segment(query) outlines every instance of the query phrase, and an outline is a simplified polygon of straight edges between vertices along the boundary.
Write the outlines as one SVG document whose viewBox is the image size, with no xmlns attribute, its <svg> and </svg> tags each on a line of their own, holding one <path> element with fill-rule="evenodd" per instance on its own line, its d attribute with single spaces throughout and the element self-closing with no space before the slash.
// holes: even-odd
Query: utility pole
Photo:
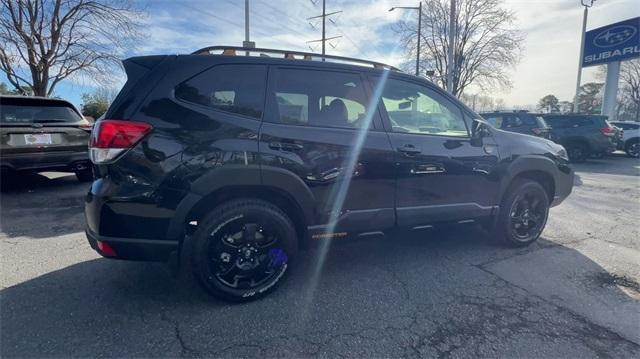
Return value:
<svg viewBox="0 0 640 359">
<path fill-rule="evenodd" d="M 420 51 L 421 35 L 421 15 L 422 13 L 421 0 L 418 7 L 393 7 L 389 9 L 389 12 L 393 11 L 396 9 L 404 9 L 417 10 L 418 12 L 418 19 L 417 40 L 417 44 L 416 53 L 417 51 L 416 60 L 416 64 L 415 75 L 418 76 L 419 74 Z"/>
<path fill-rule="evenodd" d="M 255 48 L 255 42 L 251 42 L 250 39 L 250 17 L 249 0 L 245 0 L 245 39 L 243 42 L 243 47 L 248 48 Z M 248 57 L 249 53 L 249 52 L 245 53 Z"/>
<path fill-rule="evenodd" d="M 447 73 L 447 91 L 453 95 L 454 85 L 453 81 L 455 56 L 454 52 L 456 32 L 456 0 L 450 0 L 450 13 L 449 36 L 448 62 Z"/>
<path fill-rule="evenodd" d="M 583 18 L 581 36 L 580 49 L 578 66 L 576 87 L 573 105 L 572 108 L 572 112 L 578 112 L 578 101 L 581 83 L 582 63 L 584 55 L 584 41 L 586 30 L 587 21 L 588 13 L 588 9 L 593 6 L 593 3 L 597 0 L 581 0 L 581 3 L 584 8 L 583 14 Z"/>
<path fill-rule="evenodd" d="M 315 16 L 307 18 L 307 20 L 311 20 L 319 18 L 323 19 L 322 20 L 322 39 L 307 41 L 307 44 L 318 42 L 322 42 L 322 55 L 325 55 L 326 51 L 326 42 L 330 40 L 337 39 L 343 36 L 335 36 L 327 38 L 326 35 L 326 19 L 331 16 L 343 12 L 341 11 L 335 11 L 330 13 L 326 13 L 326 0 L 322 0 L 322 15 Z M 324 57 L 323 60 L 324 62 Z"/>
</svg>

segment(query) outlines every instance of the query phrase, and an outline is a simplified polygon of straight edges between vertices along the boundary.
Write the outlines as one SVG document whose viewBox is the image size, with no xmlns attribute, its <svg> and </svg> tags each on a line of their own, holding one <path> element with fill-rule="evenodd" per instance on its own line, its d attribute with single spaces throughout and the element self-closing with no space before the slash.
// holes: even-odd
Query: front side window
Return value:
<svg viewBox="0 0 640 359">
<path fill-rule="evenodd" d="M 359 75 L 350 73 L 320 71 L 299 69 L 278 69 L 274 82 L 275 112 L 276 119 L 281 123 L 299 125 L 325 127 L 358 128 L 365 126 L 367 99 L 362 82 Z"/>
<path fill-rule="evenodd" d="M 460 110 L 455 104 L 430 88 L 401 80 L 389 79 L 386 83 L 382 96 L 383 103 L 385 107 L 394 132 L 441 135 L 463 137 L 469 136 Z"/>
<path fill-rule="evenodd" d="M 231 113 L 243 115 L 259 119 L 263 113 L 264 91 L 266 71 L 264 66 L 258 65 L 240 65 L 230 64 L 228 65 L 219 65 L 203 72 L 178 85 L 175 90 L 176 98 L 196 104 Z"/>
</svg>

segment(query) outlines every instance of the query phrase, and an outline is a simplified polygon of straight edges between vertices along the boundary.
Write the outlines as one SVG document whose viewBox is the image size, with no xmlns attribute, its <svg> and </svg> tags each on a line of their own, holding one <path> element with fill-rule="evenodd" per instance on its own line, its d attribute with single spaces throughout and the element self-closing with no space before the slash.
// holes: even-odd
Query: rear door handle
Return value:
<svg viewBox="0 0 640 359">
<path fill-rule="evenodd" d="M 418 147 L 417 149 L 414 145 L 409 144 L 399 147 L 397 147 L 397 151 L 404 153 L 406 155 L 414 155 L 418 154 L 422 152 Z"/>
<path fill-rule="evenodd" d="M 444 173 L 445 171 L 444 167 L 440 165 L 434 164 L 423 164 L 415 167 L 410 170 L 411 174 L 431 174 Z"/>
<path fill-rule="evenodd" d="M 302 150 L 305 147 L 302 145 L 297 143 L 281 142 L 270 142 L 268 146 L 272 149 L 282 151 L 290 151 L 288 152 L 298 151 Z"/>
</svg>

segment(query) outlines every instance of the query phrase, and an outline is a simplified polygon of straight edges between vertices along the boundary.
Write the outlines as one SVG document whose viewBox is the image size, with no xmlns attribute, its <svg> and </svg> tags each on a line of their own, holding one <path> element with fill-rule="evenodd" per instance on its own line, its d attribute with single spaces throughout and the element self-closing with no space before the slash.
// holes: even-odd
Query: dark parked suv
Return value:
<svg viewBox="0 0 640 359">
<path fill-rule="evenodd" d="M 616 141 L 617 132 L 606 120 L 607 116 L 576 114 L 544 114 L 543 116 L 547 124 L 551 127 L 552 137 L 554 141 L 562 145 L 566 148 L 569 157 L 572 162 L 582 162 L 590 156 L 599 156 L 610 153 L 616 150 L 617 139 Z"/>
<path fill-rule="evenodd" d="M 71 103 L 64 100 L 38 97 L 12 96 L 0 96 L 0 162 L 3 176 L 28 171 L 32 172 L 51 171 L 67 171 L 74 172 L 80 181 L 89 181 L 93 179 L 88 153 L 88 142 L 92 126 Z"/>
<path fill-rule="evenodd" d="M 484 224 L 504 243 L 522 247 L 536 240 L 545 226 L 550 207 L 560 203 L 570 194 L 574 179 L 563 148 L 549 140 L 496 130 L 453 97 L 426 80 L 402 73 L 382 64 L 344 58 L 308 54 L 261 49 L 249 50 L 258 56 L 245 56 L 246 48 L 205 48 L 191 55 L 138 57 L 123 61 L 129 79 L 103 119 L 97 122 L 89 147 L 97 176 L 86 198 L 87 236 L 92 247 L 105 257 L 138 260 L 174 260 L 185 248 L 197 279 L 214 295 L 232 301 L 252 300 L 271 291 L 289 269 L 298 249 L 314 241 L 329 241 L 359 235 L 379 234 L 395 227 L 421 229 L 443 222 Z"/>
<path fill-rule="evenodd" d="M 480 113 L 481 116 L 494 127 L 507 131 L 520 133 L 551 139 L 551 130 L 545 121 L 543 117 L 538 114 L 528 112 L 528 111 L 521 110 L 519 111 L 499 111 Z"/>
</svg>

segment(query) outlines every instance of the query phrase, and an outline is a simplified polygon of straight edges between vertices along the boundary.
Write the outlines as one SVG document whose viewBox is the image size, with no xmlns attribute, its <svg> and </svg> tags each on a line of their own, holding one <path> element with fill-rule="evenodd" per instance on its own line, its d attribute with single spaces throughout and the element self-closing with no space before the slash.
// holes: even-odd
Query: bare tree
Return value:
<svg viewBox="0 0 640 359">
<path fill-rule="evenodd" d="M 635 59 L 633 60 L 626 61 L 621 64 L 620 80 L 621 90 L 621 99 L 620 103 L 623 111 L 628 115 L 626 117 L 640 122 L 640 59 Z"/>
<path fill-rule="evenodd" d="M 500 88 L 508 88 L 512 85 L 507 72 L 519 62 L 522 51 L 523 34 L 514 28 L 515 14 L 502 7 L 502 0 L 456 0 L 457 13 L 456 18 L 456 39 L 454 48 L 455 60 L 453 67 L 453 94 L 459 97 L 469 85 L 473 84 L 481 89 Z M 450 0 L 426 0 L 423 5 L 421 58 L 420 73 L 430 70 L 435 72 L 433 80 L 443 88 L 446 84 L 446 76 L 449 65 L 447 55 L 450 46 L 448 37 L 450 13 Z M 410 57 L 415 57 L 417 24 L 402 21 L 395 29 L 401 36 L 404 47 Z"/>
<path fill-rule="evenodd" d="M 31 87 L 36 96 L 51 96 L 56 86 L 63 80 L 74 75 L 84 75 L 97 82 L 108 82 L 114 77 L 109 75 L 120 63 L 118 56 L 131 49 L 141 37 L 140 28 L 140 19 L 143 14 L 131 0 L 0 0 L 0 49 L 0 68 L 5 74 L 10 84 L 19 92 L 25 87 Z"/>
</svg>

